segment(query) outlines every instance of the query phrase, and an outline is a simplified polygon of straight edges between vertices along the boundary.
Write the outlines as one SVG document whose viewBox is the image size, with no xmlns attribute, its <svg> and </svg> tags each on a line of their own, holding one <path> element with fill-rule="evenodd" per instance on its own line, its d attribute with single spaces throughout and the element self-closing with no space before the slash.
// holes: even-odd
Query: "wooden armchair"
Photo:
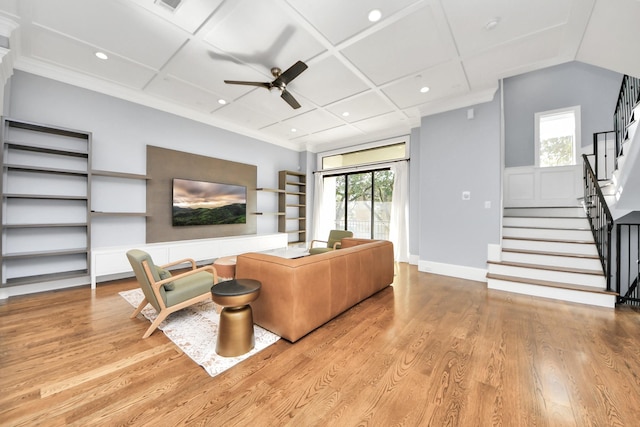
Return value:
<svg viewBox="0 0 640 427">
<path fill-rule="evenodd" d="M 143 338 L 148 338 L 168 315 L 183 308 L 204 300 L 211 299 L 211 287 L 218 282 L 217 272 L 213 266 L 208 266 L 197 268 L 194 259 L 184 259 L 160 266 L 155 266 L 149 254 L 141 250 L 134 249 L 127 251 L 127 257 L 131 265 L 145 297 L 138 307 L 134 311 L 130 318 L 136 317 L 149 302 L 159 314 L 144 334 Z M 165 268 L 186 263 L 191 265 L 192 270 L 173 276 Z"/>
<path fill-rule="evenodd" d="M 309 250 L 310 255 L 322 253 L 341 248 L 340 247 L 340 243 L 342 238 L 348 238 L 353 237 L 353 232 L 344 230 L 331 230 L 327 241 L 317 240 L 312 240 L 310 245 Z M 314 247 L 314 243 L 325 243 L 325 245 L 321 247 Z"/>
</svg>

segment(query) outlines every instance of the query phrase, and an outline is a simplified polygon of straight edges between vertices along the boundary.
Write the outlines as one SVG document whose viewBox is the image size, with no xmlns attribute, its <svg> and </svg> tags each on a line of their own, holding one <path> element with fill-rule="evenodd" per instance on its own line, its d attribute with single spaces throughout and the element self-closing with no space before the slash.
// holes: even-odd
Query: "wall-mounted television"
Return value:
<svg viewBox="0 0 640 427">
<path fill-rule="evenodd" d="M 173 178 L 173 192 L 172 221 L 173 226 L 217 225 L 224 224 L 246 224 L 246 207 L 247 191 L 245 186 L 185 179 Z"/>
</svg>

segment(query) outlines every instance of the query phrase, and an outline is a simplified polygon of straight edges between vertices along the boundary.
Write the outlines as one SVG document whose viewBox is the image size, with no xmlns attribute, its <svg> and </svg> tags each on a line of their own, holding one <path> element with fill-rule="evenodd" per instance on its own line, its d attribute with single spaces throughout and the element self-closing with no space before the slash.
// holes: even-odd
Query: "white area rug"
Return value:
<svg viewBox="0 0 640 427">
<path fill-rule="evenodd" d="M 219 314 L 215 312 L 214 304 L 210 301 L 203 301 L 171 314 L 160 324 L 159 329 L 185 353 L 193 360 L 204 368 L 209 375 L 214 376 L 223 372 L 243 360 L 253 355 L 279 340 L 280 337 L 254 324 L 255 346 L 250 352 L 238 357 L 227 357 L 219 356 L 215 351 L 219 318 Z M 141 288 L 133 290 L 120 292 L 121 296 L 135 308 L 144 298 Z M 152 322 L 157 316 L 155 309 L 148 303 L 141 313 Z"/>
</svg>

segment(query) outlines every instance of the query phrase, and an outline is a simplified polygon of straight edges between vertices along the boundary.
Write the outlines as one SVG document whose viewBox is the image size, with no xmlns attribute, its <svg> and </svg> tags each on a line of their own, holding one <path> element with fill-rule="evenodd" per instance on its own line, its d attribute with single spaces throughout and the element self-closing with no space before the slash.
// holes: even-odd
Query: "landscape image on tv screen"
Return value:
<svg viewBox="0 0 640 427">
<path fill-rule="evenodd" d="M 173 195 L 172 222 L 174 226 L 210 225 L 227 224 L 246 224 L 246 186 L 173 178 Z"/>
</svg>

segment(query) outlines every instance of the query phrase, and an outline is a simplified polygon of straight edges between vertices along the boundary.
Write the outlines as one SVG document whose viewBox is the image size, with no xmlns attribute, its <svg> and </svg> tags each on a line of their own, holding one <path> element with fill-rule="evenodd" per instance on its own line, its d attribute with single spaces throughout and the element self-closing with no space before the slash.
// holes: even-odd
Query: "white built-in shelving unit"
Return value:
<svg viewBox="0 0 640 427">
<path fill-rule="evenodd" d="M 305 243 L 306 239 L 306 174 L 293 171 L 283 170 L 279 172 L 279 195 L 278 212 L 282 214 L 279 218 L 278 227 L 278 231 L 289 235 L 289 244 Z"/>
<path fill-rule="evenodd" d="M 147 220 L 146 187 L 150 177 L 144 174 L 92 169 L 92 133 L 3 117 L 0 160 L 2 167 L 1 183 L 2 192 L 0 262 L 0 300 L 9 296 L 88 284 L 95 288 L 98 279 L 131 274 L 125 253 L 134 245 L 148 251 L 160 262 L 191 256 L 200 261 L 238 253 L 283 248 L 291 235 L 304 239 L 304 230 L 293 228 L 287 233 L 228 237 L 153 244 L 140 244 L 146 237 L 140 234 L 140 222 Z M 304 176 L 287 172 L 288 179 L 277 189 L 261 188 L 256 190 L 278 194 L 278 212 L 253 212 L 258 215 L 274 215 L 288 223 L 304 224 Z M 294 208 L 296 215 L 288 216 Z"/>
<path fill-rule="evenodd" d="M 105 246 L 124 241 L 132 228 L 130 221 L 144 221 L 147 216 L 145 201 L 147 175 L 132 173 L 92 169 L 91 153 L 92 137 L 91 132 L 77 130 L 13 119 L 4 117 L 2 121 L 2 202 L 1 278 L 0 287 L 5 288 L 25 285 L 38 287 L 35 291 L 87 284 L 93 276 L 91 269 L 91 246 Z"/>
</svg>

